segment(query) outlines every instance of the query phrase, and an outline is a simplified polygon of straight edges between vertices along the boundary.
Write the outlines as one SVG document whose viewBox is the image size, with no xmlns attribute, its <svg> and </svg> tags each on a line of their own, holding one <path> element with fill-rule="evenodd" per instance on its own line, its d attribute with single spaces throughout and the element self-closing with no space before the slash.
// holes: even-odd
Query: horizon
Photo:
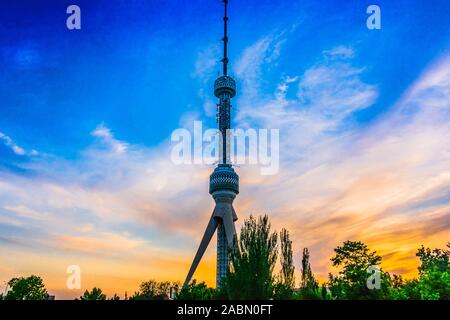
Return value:
<svg viewBox="0 0 450 320">
<path fill-rule="evenodd" d="M 171 134 L 179 128 L 193 131 L 195 121 L 201 121 L 205 129 L 216 128 L 213 82 L 221 68 L 222 5 L 220 1 L 151 1 L 76 1 L 81 10 L 81 30 L 67 30 L 67 2 L 21 0 L 9 5 L 0 4 L 0 114 L 0 245 L 2 252 L 0 267 L 0 292 L 5 291 L 5 282 L 14 277 L 35 274 L 43 278 L 49 292 L 58 299 L 79 297 L 87 289 L 98 286 L 109 296 L 135 293 L 140 282 L 151 279 L 183 282 L 215 203 L 208 193 L 208 178 L 214 167 L 207 164 L 175 164 L 171 158 Z M 302 248 L 310 249 L 312 270 L 321 282 L 334 270 L 329 262 L 335 248 L 346 240 L 362 241 L 383 256 L 382 269 L 410 278 L 416 276 L 419 261 L 415 254 L 419 247 L 445 248 L 450 232 L 450 25 L 448 1 L 376 1 L 383 13 L 381 30 L 369 30 L 366 25 L 368 1 L 330 1 L 326 3 L 252 0 L 244 3 L 231 0 L 228 7 L 229 72 L 237 82 L 237 96 L 233 99 L 232 128 L 280 129 L 279 170 L 273 175 L 261 175 L 261 165 L 244 164 L 234 168 L 240 177 L 240 193 L 233 204 L 238 216 L 237 231 L 247 217 L 268 214 L 274 230 L 288 229 L 292 237 L 297 280 Z M 210 245 L 193 278 L 215 285 L 215 249 Z M 83 285 L 78 291 L 66 288 L 67 266 L 80 265 Z"/>
</svg>

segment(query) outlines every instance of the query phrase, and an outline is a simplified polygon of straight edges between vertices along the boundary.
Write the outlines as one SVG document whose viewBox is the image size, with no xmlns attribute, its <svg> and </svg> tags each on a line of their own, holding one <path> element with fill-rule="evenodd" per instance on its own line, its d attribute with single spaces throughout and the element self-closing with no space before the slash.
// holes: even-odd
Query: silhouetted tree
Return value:
<svg viewBox="0 0 450 320">
<path fill-rule="evenodd" d="M 114 301 L 120 300 L 120 298 L 116 293 L 108 300 L 116 300 Z"/>
<path fill-rule="evenodd" d="M 295 283 L 295 274 L 294 276 L 295 268 L 293 262 L 292 241 L 290 240 L 289 233 L 286 229 L 282 229 L 280 233 L 280 258 L 281 268 L 279 277 L 277 282 L 275 286 L 275 298 L 280 299 L 289 299 L 293 298 Z"/>
<path fill-rule="evenodd" d="M 202 282 L 197 284 L 195 279 L 185 287 L 180 290 L 176 297 L 177 300 L 212 300 L 215 296 L 215 289 L 208 287 L 205 282 Z"/>
<path fill-rule="evenodd" d="M 294 271 L 295 273 L 295 268 L 293 264 L 293 260 L 292 241 L 290 240 L 289 233 L 286 229 L 282 229 L 280 234 L 281 254 L 280 258 L 281 260 L 281 274 L 282 282 L 285 287 L 290 289 L 294 289 L 295 283 L 295 278 Z"/>
<path fill-rule="evenodd" d="M 384 272 L 380 269 L 380 289 L 368 289 L 367 280 L 370 275 L 367 271 L 370 266 L 379 266 L 382 259 L 375 251 L 371 252 L 367 246 L 363 242 L 345 241 L 343 246 L 338 246 L 335 250 L 335 256 L 331 259 L 333 266 L 342 267 L 342 271 L 340 271 L 338 276 L 329 275 L 329 284 L 332 295 L 339 299 L 350 299 L 354 300 L 359 299 L 363 300 L 368 299 L 385 299 L 389 298 L 390 279 L 389 274 Z"/>
<path fill-rule="evenodd" d="M 8 283 L 9 290 L 4 298 L 6 300 L 44 300 L 48 298 L 48 294 L 42 279 L 38 276 L 32 275 L 26 278 L 23 277 L 11 279 Z"/>
<path fill-rule="evenodd" d="M 302 253 L 301 272 L 301 279 L 299 293 L 300 299 L 311 300 L 316 299 L 320 299 L 322 296 L 326 295 L 326 287 L 324 288 L 325 292 L 321 294 L 319 291 L 319 285 L 312 272 L 310 262 L 310 254 L 308 248 L 304 248 Z"/>
<path fill-rule="evenodd" d="M 168 281 L 159 282 L 154 280 L 150 280 L 141 283 L 139 287 L 139 291 L 134 293 L 134 295 L 130 297 L 130 300 L 169 300 L 170 288 L 173 286 L 178 286 L 178 283 L 172 283 Z"/>
<path fill-rule="evenodd" d="M 80 298 L 82 300 L 106 300 L 106 295 L 101 292 L 103 291 L 99 288 L 95 287 L 90 291 L 86 290 L 84 293 Z"/>
</svg>

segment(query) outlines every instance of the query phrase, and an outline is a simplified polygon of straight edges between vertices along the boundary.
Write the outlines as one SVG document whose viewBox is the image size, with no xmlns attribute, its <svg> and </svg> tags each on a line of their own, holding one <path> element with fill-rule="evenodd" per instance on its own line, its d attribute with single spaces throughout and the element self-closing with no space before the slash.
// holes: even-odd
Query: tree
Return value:
<svg viewBox="0 0 450 320">
<path fill-rule="evenodd" d="M 282 282 L 285 287 L 293 290 L 295 285 L 295 275 L 294 277 L 295 268 L 293 264 L 292 240 L 290 240 L 289 233 L 286 229 L 282 229 L 280 234 L 281 252 L 281 257 L 280 255 L 281 263 L 281 274 Z"/>
<path fill-rule="evenodd" d="M 415 300 L 419 300 L 421 299 L 421 295 L 418 286 L 418 279 L 412 279 L 401 282 L 401 285 L 396 285 L 392 287 L 390 298 L 396 300 L 408 300 L 406 299 Z"/>
<path fill-rule="evenodd" d="M 148 281 L 142 282 L 139 287 L 139 291 L 134 294 L 129 300 L 169 300 L 170 288 L 173 286 L 178 286 L 178 283 L 172 283 L 168 281 L 159 282 L 153 279 Z"/>
<path fill-rule="evenodd" d="M 215 289 L 208 287 L 205 282 L 200 282 L 202 283 L 197 284 L 195 279 L 185 287 L 182 288 L 175 298 L 178 300 L 210 300 L 215 298 Z"/>
<path fill-rule="evenodd" d="M 372 266 L 377 266 L 378 268 L 382 258 L 374 252 L 371 252 L 367 246 L 363 242 L 349 241 L 345 241 L 343 247 L 339 246 L 334 249 L 336 255 L 331 259 L 333 266 L 343 267 L 338 276 L 329 275 L 329 284 L 332 295 L 340 299 L 350 299 L 354 300 L 359 299 L 365 300 L 368 299 L 385 299 L 389 297 L 390 279 L 389 274 L 379 269 L 380 283 L 380 288 L 369 289 L 367 282 L 369 275 L 368 268 Z"/>
<path fill-rule="evenodd" d="M 449 262 L 450 258 L 450 250 L 434 249 L 425 248 L 422 246 L 418 251 L 416 255 L 420 258 L 421 263 L 418 268 L 419 272 L 419 278 L 417 282 L 417 288 L 415 292 L 420 294 L 420 299 L 427 300 L 450 300 L 450 266 Z M 450 243 L 448 243 L 446 247 L 450 249 Z M 410 296 L 410 291 L 405 293 Z"/>
<path fill-rule="evenodd" d="M 101 292 L 103 291 L 99 288 L 95 287 L 90 291 L 86 290 L 84 293 L 80 298 L 82 300 L 106 300 L 106 295 Z"/>
<path fill-rule="evenodd" d="M 273 271 L 277 258 L 277 236 L 276 232 L 272 233 L 270 229 L 270 224 L 267 215 L 256 220 L 252 215 L 245 221 L 240 233 L 239 239 L 230 253 L 231 265 L 230 271 L 222 284 L 222 289 L 227 297 L 231 299 L 268 299 L 273 297 L 274 291 L 274 278 Z"/>
<path fill-rule="evenodd" d="M 450 272 L 446 271 L 443 272 L 438 269 L 431 269 L 423 273 L 418 280 L 417 287 L 420 294 L 420 298 L 423 300 L 450 300 Z"/>
<path fill-rule="evenodd" d="M 450 251 L 448 250 L 426 248 L 422 245 L 418 250 L 416 255 L 420 260 L 420 264 L 418 268 L 419 274 L 419 278 L 405 281 L 399 276 L 394 275 L 392 282 L 391 295 L 392 299 L 430 300 L 446 300 L 450 299 L 450 269 L 449 265 Z M 446 244 L 448 248 L 450 248 L 450 244 Z"/>
<path fill-rule="evenodd" d="M 109 299 L 109 300 L 113 300 L 116 301 L 120 300 L 120 298 L 116 293 L 113 295 L 114 296 Z"/>
<path fill-rule="evenodd" d="M 418 250 L 416 254 L 419 258 L 422 264 L 418 268 L 420 276 L 421 275 L 431 270 L 435 270 L 441 272 L 445 272 L 449 270 L 449 264 L 450 252 L 449 250 L 435 249 L 431 250 L 430 248 L 426 248 L 422 245 Z M 450 242 L 446 245 L 450 250 Z"/>
<path fill-rule="evenodd" d="M 280 258 L 281 268 L 279 277 L 277 282 L 275 286 L 275 297 L 279 299 L 289 299 L 293 298 L 294 289 L 295 285 L 295 278 L 294 274 L 295 268 L 293 264 L 292 240 L 290 240 L 289 233 L 286 229 L 282 229 L 280 233 L 280 249 L 281 253 Z"/>
<path fill-rule="evenodd" d="M 26 278 L 22 277 L 18 278 L 13 278 L 8 282 L 9 290 L 4 298 L 6 300 L 44 300 L 48 298 L 48 294 L 42 279 L 38 276 L 32 275 Z"/>
<path fill-rule="evenodd" d="M 412 299 L 416 300 L 420 299 L 420 295 L 417 289 L 417 279 L 413 279 L 405 281 L 401 275 L 395 275 L 395 273 L 391 279 L 391 285 L 389 298 L 393 300 L 403 300 L 412 298 Z"/>
<path fill-rule="evenodd" d="M 319 285 L 312 272 L 309 260 L 310 256 L 308 248 L 304 248 L 302 253 L 301 274 L 301 280 L 300 284 L 299 297 L 302 299 L 309 300 L 318 299 L 327 294 L 326 287 L 322 288 L 322 291 L 325 290 L 325 294 L 324 292 L 319 293 Z"/>
<path fill-rule="evenodd" d="M 328 288 L 326 284 L 327 283 L 323 283 L 320 289 L 320 299 L 325 300 L 333 300 L 336 298 L 332 296 L 331 292 Z M 316 299 L 319 299 L 317 294 L 316 298 L 317 297 Z"/>
</svg>

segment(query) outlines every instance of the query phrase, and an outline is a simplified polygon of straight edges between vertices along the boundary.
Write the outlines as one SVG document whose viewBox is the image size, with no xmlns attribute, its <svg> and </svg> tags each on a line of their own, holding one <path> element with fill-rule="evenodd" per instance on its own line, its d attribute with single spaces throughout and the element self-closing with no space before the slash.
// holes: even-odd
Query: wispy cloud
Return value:
<svg viewBox="0 0 450 320">
<path fill-rule="evenodd" d="M 416 266 L 414 251 L 422 243 L 440 247 L 450 228 L 447 222 L 450 205 L 450 161 L 450 56 L 445 57 L 420 77 L 384 117 L 364 127 L 358 125 L 350 116 L 356 111 L 372 107 L 379 94 L 376 84 L 363 81 L 364 69 L 351 59 L 357 55 L 352 48 L 344 46 L 325 51 L 317 63 L 301 74 L 293 74 L 286 69 L 273 91 L 259 94 L 264 73 L 283 56 L 281 48 L 287 40 L 283 34 L 270 34 L 245 49 L 235 67 L 235 75 L 242 85 L 235 122 L 241 127 L 280 128 L 281 154 L 280 173 L 275 176 L 261 176 L 257 168 L 246 166 L 236 169 L 241 177 L 241 192 L 236 200 L 236 208 L 241 222 L 250 214 L 268 213 L 276 228 L 287 227 L 293 234 L 296 253 L 306 246 L 311 248 L 314 268 L 322 278 L 326 276 L 333 247 L 348 239 L 359 239 L 365 241 L 385 255 L 388 269 L 411 273 Z M 0 172 L 0 230 L 14 230 L 0 239 L 9 257 L 4 263 L 5 269 L 25 270 L 19 266 L 30 257 L 45 255 L 56 269 L 47 271 L 50 276 L 64 272 L 67 265 L 79 261 L 94 278 L 87 283 L 94 284 L 96 279 L 120 276 L 123 282 L 131 273 L 136 277 L 183 278 L 213 207 L 213 201 L 206 192 L 211 168 L 202 166 L 176 166 L 170 160 L 170 138 L 153 148 L 134 145 L 114 136 L 113 131 L 102 123 L 92 130 L 92 142 L 75 160 L 65 159 L 56 155 L 43 157 L 21 165 L 33 172 L 33 177 Z M 197 277 L 212 280 L 214 271 L 213 252 L 209 251 Z M 200 115 L 192 112 L 179 121 L 186 126 Z M 0 138 L 10 149 L 17 144 L 2 133 Z M 208 66 L 195 66 L 199 74 L 209 74 Z M 27 267 L 47 270 L 35 260 Z M 7 280 L 7 271 L 0 270 L 1 280 Z M 53 284 L 62 290 L 65 279 Z M 119 259 L 122 266 L 120 271 L 115 264 Z M 25 250 L 12 250 L 20 245 Z M 56 252 L 59 258 L 51 256 Z"/>
<path fill-rule="evenodd" d="M 243 82 L 243 86 L 241 89 L 241 93 L 244 98 L 250 101 L 258 95 L 261 82 L 262 68 L 263 65 L 270 66 L 275 64 L 281 53 L 282 46 L 286 42 L 285 31 L 275 32 L 263 37 L 245 49 L 234 65 L 234 72 L 239 79 Z"/>
<path fill-rule="evenodd" d="M 204 49 L 198 52 L 196 61 L 195 62 L 193 76 L 198 78 L 205 82 L 209 80 L 216 75 L 219 70 L 218 67 L 218 62 L 220 59 L 221 52 L 220 51 L 220 47 L 219 43 L 215 43 L 208 46 Z"/>
<path fill-rule="evenodd" d="M 100 124 L 93 130 L 91 134 L 95 137 L 99 138 L 106 146 L 110 147 L 113 152 L 118 153 L 124 153 L 127 149 L 128 146 L 127 143 L 120 141 L 115 139 L 110 129 L 108 128 L 102 123 L 103 124 Z"/>
<path fill-rule="evenodd" d="M 339 46 L 330 50 L 326 50 L 324 53 L 325 57 L 332 59 L 350 59 L 354 57 L 355 53 L 353 48 L 348 46 Z"/>
<path fill-rule="evenodd" d="M 449 195 L 450 139 L 449 55 L 440 61 L 420 78 L 385 117 L 367 126 L 359 126 L 349 117 L 353 112 L 372 106 L 378 95 L 377 86 L 361 81 L 365 69 L 353 65 L 351 59 L 355 54 L 352 48 L 340 47 L 323 52 L 325 59 L 299 75 L 297 98 L 286 99 L 286 93 L 291 87 L 283 79 L 271 98 L 254 98 L 251 103 L 243 99 L 239 102 L 241 110 L 236 119 L 247 124 L 280 129 L 281 171 L 278 177 L 257 177 L 257 171 L 240 170 L 242 184 L 250 196 L 244 199 L 240 197 L 237 202 L 243 204 L 239 211 L 268 212 L 276 222 L 276 226 L 289 225 L 299 250 L 301 246 L 310 246 L 315 256 L 314 266 L 322 277 L 326 276 L 328 261 L 334 247 L 346 239 L 360 239 L 366 241 L 388 257 L 386 263 L 389 268 L 412 274 L 416 267 L 414 252 L 421 243 L 438 246 L 444 245 L 449 229 L 448 224 L 441 221 L 449 219 L 448 207 L 450 203 Z M 264 62 L 260 60 L 259 70 L 264 69 Z M 430 200 L 440 194 L 439 202 Z M 403 266 L 397 265 L 400 256 Z"/>
<path fill-rule="evenodd" d="M 4 145 L 10 148 L 14 154 L 21 156 L 26 155 L 30 155 L 35 156 L 33 155 L 38 155 L 38 152 L 36 150 L 32 150 L 28 151 L 21 147 L 13 141 L 10 137 L 5 134 L 1 132 L 0 133 L 0 141 L 2 141 Z"/>
</svg>

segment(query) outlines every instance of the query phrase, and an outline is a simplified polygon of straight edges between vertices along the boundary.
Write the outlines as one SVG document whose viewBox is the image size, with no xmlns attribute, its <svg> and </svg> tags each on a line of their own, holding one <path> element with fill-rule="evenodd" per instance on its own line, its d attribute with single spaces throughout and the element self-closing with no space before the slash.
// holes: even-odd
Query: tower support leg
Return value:
<svg viewBox="0 0 450 320">
<path fill-rule="evenodd" d="M 222 220 L 219 221 L 217 232 L 218 230 L 217 237 L 217 273 L 216 284 L 217 288 L 220 288 L 222 279 L 227 275 L 229 268 L 228 242 L 227 239 L 224 225 Z"/>
</svg>

